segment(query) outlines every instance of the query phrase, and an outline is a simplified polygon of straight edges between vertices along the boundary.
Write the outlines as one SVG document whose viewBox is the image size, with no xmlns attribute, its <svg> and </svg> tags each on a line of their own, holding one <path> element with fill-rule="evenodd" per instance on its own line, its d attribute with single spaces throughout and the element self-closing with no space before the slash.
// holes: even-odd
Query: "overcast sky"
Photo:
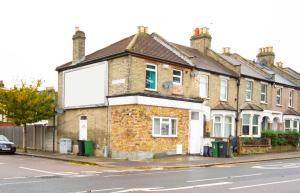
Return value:
<svg viewBox="0 0 300 193">
<path fill-rule="evenodd" d="M 250 59 L 255 59 L 259 47 L 273 46 L 276 56 L 275 60 L 284 62 L 284 66 L 288 66 L 299 70 L 299 56 L 300 34 L 299 20 L 300 16 L 298 1 L 294 0 L 184 0 L 89 0 L 82 1 L 75 0 L 25 0 L 0 1 L 0 66 L 0 80 L 3 80 L 7 87 L 11 87 L 15 83 L 21 80 L 30 81 L 40 79 L 45 81 L 44 86 L 53 86 L 57 89 L 57 74 L 54 67 L 72 60 L 72 36 L 77 25 L 86 33 L 86 54 L 90 53 L 135 33 L 137 25 L 144 25 L 148 27 L 150 32 L 156 32 L 169 41 L 185 45 L 190 45 L 189 39 L 195 27 L 209 27 L 212 38 L 212 48 L 216 51 L 221 52 L 223 47 L 231 47 L 232 52 L 236 52 Z"/>
</svg>

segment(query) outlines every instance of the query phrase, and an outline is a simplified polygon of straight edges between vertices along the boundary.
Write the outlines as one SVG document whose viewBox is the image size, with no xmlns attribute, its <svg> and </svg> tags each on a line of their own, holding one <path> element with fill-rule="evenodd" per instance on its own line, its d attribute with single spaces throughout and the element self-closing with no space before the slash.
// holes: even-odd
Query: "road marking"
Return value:
<svg viewBox="0 0 300 193">
<path fill-rule="evenodd" d="M 0 163 L 0 165 L 4 164 L 5 163 Z"/>
<path fill-rule="evenodd" d="M 211 178 L 205 179 L 195 180 L 185 181 L 189 183 L 194 182 L 208 181 L 217 180 L 221 180 L 233 178 L 237 178 L 248 177 L 262 175 L 262 173 L 258 173 L 254 174 L 241 175 L 233 176 L 221 177 L 215 178 Z"/>
<path fill-rule="evenodd" d="M 22 184 L 26 184 L 35 183 L 44 182 L 42 181 L 28 181 L 26 182 L 19 182 L 5 183 L 0 184 L 0 186 L 11 185 Z"/>
<path fill-rule="evenodd" d="M 29 171 L 34 171 L 42 173 L 50 174 L 55 175 L 69 175 L 67 174 L 59 173 L 51 172 L 43 170 L 36 169 L 24 167 L 19 167 L 20 169 L 31 170 Z"/>
<path fill-rule="evenodd" d="M 28 177 L 6 177 L 8 178 L 3 178 L 0 180 L 8 180 L 19 179 L 23 179 Z"/>
<path fill-rule="evenodd" d="M 155 191 L 162 188 L 163 187 L 152 187 L 150 188 L 133 188 L 119 191 L 115 192 L 111 192 L 114 193 L 119 193 L 134 192 L 142 192 L 140 191 L 144 192 L 148 192 Z"/>
<path fill-rule="evenodd" d="M 258 169 L 266 169 L 273 170 L 288 169 L 300 168 L 300 163 L 277 163 L 279 164 L 275 164 L 259 165 L 254 166 L 251 168 Z"/>
<path fill-rule="evenodd" d="M 110 189 L 105 189 L 91 190 L 79 191 L 81 192 L 74 192 L 77 193 L 82 193 L 93 192 L 97 192 L 110 191 L 119 190 L 124 188 L 112 188 Z"/>
<path fill-rule="evenodd" d="M 103 177 L 114 177 L 123 176 L 138 175 L 147 175 L 156 174 L 171 173 L 183 172 L 188 171 L 193 171 L 191 170 L 182 170 L 178 171 L 172 171 L 156 172 L 140 173 L 134 173 L 126 174 L 122 174 L 108 175 Z"/>
<path fill-rule="evenodd" d="M 263 186 L 267 186 L 269 185 L 280 184 L 294 182 L 300 181 L 300 179 L 295 179 L 293 180 L 279 181 L 267 183 L 258 184 L 252 185 L 244 186 L 229 188 L 230 190 L 243 189 L 256 187 Z"/>
</svg>

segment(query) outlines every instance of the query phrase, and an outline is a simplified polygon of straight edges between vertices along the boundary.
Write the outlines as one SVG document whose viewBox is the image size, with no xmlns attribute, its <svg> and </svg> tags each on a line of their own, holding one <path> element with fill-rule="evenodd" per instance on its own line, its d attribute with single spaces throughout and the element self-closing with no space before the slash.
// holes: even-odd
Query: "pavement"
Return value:
<svg viewBox="0 0 300 193">
<path fill-rule="evenodd" d="M 18 150 L 16 154 L 25 156 L 29 156 L 57 160 L 72 162 L 81 164 L 85 164 L 92 165 L 109 168 L 122 169 L 124 170 L 129 169 L 145 169 L 152 170 L 175 169 L 183 168 L 200 167 L 208 167 L 222 165 L 233 164 L 246 163 L 266 161 L 276 160 L 291 159 L 300 158 L 300 151 L 280 153 L 276 153 L 260 154 L 239 156 L 231 158 L 219 158 L 198 156 L 184 155 L 179 155 L 166 157 L 155 159 L 150 159 L 139 161 L 132 161 L 126 160 L 105 158 L 80 156 L 69 154 L 64 154 L 49 152 L 33 151 L 29 151 L 26 153 L 22 152 L 22 150 Z"/>
</svg>

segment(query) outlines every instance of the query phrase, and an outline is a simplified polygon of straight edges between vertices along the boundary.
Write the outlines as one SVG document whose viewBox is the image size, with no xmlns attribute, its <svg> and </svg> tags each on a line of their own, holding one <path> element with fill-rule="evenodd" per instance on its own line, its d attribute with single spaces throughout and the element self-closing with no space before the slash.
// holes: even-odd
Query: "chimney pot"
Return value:
<svg viewBox="0 0 300 193">
<path fill-rule="evenodd" d="M 194 36 L 199 36 L 200 34 L 200 29 L 199 28 L 195 28 L 194 32 Z"/>
<path fill-rule="evenodd" d="M 148 27 L 142 26 L 138 26 L 138 33 L 148 33 Z"/>
<path fill-rule="evenodd" d="M 75 28 L 75 32 L 80 31 L 80 30 L 79 26 L 76 26 Z"/>
<path fill-rule="evenodd" d="M 224 47 L 223 50 L 223 54 L 230 54 L 230 47 Z"/>
</svg>

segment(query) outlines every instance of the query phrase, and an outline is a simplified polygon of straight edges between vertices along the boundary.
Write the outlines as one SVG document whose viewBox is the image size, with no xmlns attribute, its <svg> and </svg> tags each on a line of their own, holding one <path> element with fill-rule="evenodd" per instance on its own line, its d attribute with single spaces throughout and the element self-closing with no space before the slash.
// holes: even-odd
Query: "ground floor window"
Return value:
<svg viewBox="0 0 300 193">
<path fill-rule="evenodd" d="M 233 117 L 231 116 L 215 115 L 213 121 L 213 137 L 219 137 L 228 138 L 231 134 L 232 136 L 233 126 Z"/>
<path fill-rule="evenodd" d="M 152 129 L 152 135 L 155 137 L 176 137 L 177 135 L 177 118 L 159 117 L 155 117 L 153 118 Z"/>
<path fill-rule="evenodd" d="M 294 130 L 299 131 L 299 120 L 286 119 L 285 122 L 285 129 L 288 130 Z"/>
<path fill-rule="evenodd" d="M 243 114 L 242 117 L 242 135 L 245 136 L 259 136 L 259 128 L 260 130 L 259 123 L 259 115 L 255 114 L 251 115 L 252 114 Z"/>
</svg>

